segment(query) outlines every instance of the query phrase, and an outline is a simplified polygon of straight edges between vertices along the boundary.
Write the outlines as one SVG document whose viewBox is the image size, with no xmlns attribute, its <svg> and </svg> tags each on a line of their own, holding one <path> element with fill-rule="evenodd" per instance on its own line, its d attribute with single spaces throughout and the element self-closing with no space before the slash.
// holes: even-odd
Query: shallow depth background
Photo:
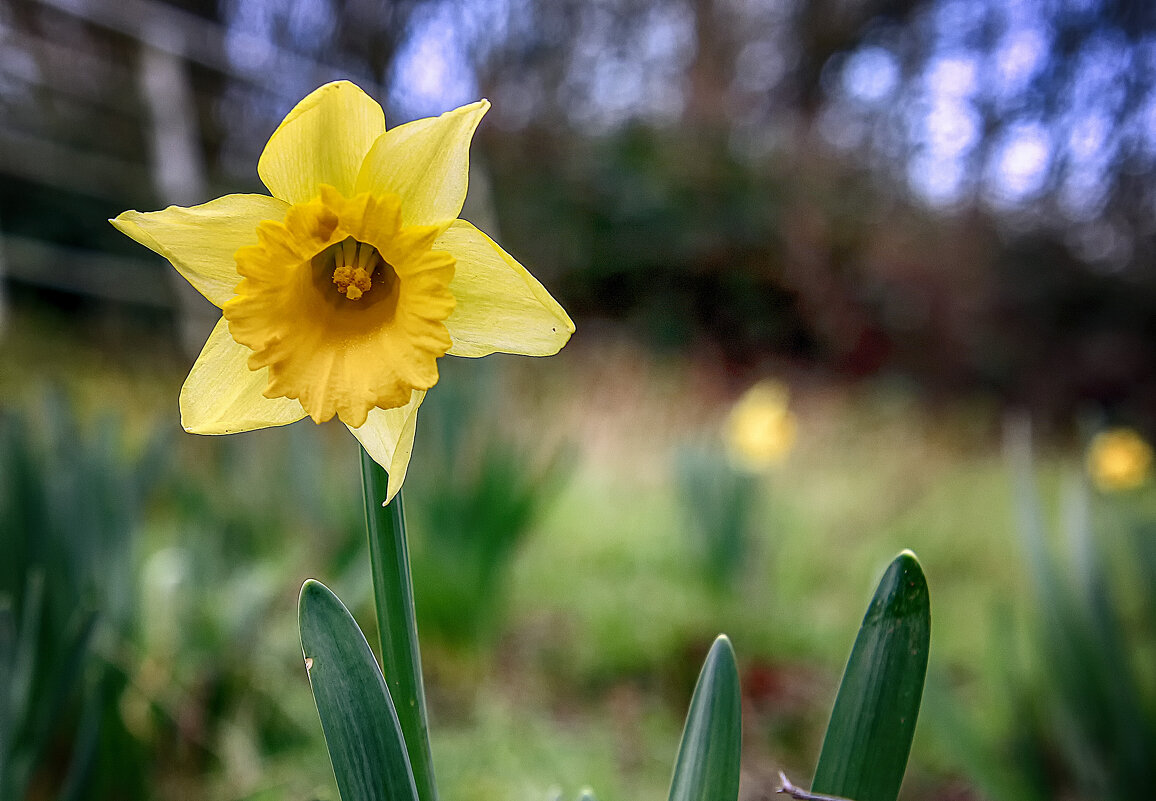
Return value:
<svg viewBox="0 0 1156 801">
<path fill-rule="evenodd" d="M 586 784 L 602 799 L 663 798 L 694 677 L 715 633 L 730 633 L 741 661 L 745 710 L 744 799 L 771 793 L 779 768 L 806 785 L 841 669 L 875 581 L 897 550 L 914 548 L 930 577 L 934 624 L 929 685 L 904 795 L 909 798 L 1143 798 L 1156 779 L 1156 496 L 1149 482 L 1116 493 L 1090 487 L 1084 468 L 1088 440 L 1112 425 L 1156 434 L 1156 181 L 1156 10 L 1141 2 L 792 2 L 788 0 L 383 2 L 364 0 L 9 0 L 0 7 L 0 673 L 12 690 L 0 704 L 0 796 L 35 799 L 336 799 L 297 644 L 295 594 L 306 576 L 329 583 L 373 632 L 355 444 L 341 426 L 307 424 L 219 439 L 180 432 L 176 396 L 217 312 L 157 258 L 112 230 L 107 217 L 261 188 L 254 166 L 268 135 L 297 100 L 324 81 L 350 77 L 382 102 L 391 125 L 487 96 L 494 104 L 475 139 L 466 217 L 502 241 L 572 313 L 579 331 L 556 358 L 443 360 L 442 380 L 423 408 L 407 495 L 438 778 L 446 799 L 575 798 Z M 788 388 L 797 436 L 778 465 L 751 477 L 732 466 L 723 443 L 727 413 L 744 389 L 767 377 Z"/>
</svg>

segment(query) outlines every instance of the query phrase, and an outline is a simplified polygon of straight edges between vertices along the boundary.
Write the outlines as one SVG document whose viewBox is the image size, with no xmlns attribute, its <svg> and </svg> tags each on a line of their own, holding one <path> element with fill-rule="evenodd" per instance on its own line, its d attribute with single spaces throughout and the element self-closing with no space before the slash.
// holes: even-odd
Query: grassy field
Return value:
<svg viewBox="0 0 1156 801">
<path fill-rule="evenodd" d="M 1000 679 L 1011 646 L 997 637 L 1029 607 L 1008 471 L 1000 451 L 1001 413 L 976 398 L 930 407 L 899 383 L 839 384 L 787 371 L 799 436 L 789 458 L 758 480 L 756 512 L 740 568 L 722 587 L 714 583 L 691 531 L 690 504 L 697 502 L 679 487 L 674 466 L 686 448 L 715 448 L 728 406 L 745 386 L 707 360 L 658 356 L 609 335 L 581 335 L 558 358 L 534 360 L 496 357 L 444 367 L 443 385 L 459 401 L 438 403 L 431 394 L 406 487 L 419 587 L 419 624 L 424 638 L 436 764 L 444 798 L 489 800 L 576 798 L 583 787 L 602 799 L 663 799 L 684 713 L 702 656 L 717 632 L 727 632 L 736 646 L 745 689 L 744 797 L 764 797 L 783 767 L 805 784 L 815 759 L 838 678 L 874 584 L 887 564 L 904 547 L 921 558 L 931 586 L 934 697 L 921 721 L 905 794 L 911 798 L 969 793 L 949 711 L 962 704 L 981 738 L 995 738 L 1013 724 Z M 129 332 L 108 337 L 116 346 L 78 343 L 67 327 L 42 318 L 17 317 L 0 352 L 0 410 L 21 416 L 32 430 L 51 424 L 45 398 L 56 392 L 84 433 L 112 425 L 130 465 L 155 440 L 165 456 L 158 488 L 142 511 L 131 552 L 133 622 L 121 640 L 98 641 L 97 655 L 118 665 L 128 680 L 115 708 L 143 751 L 153 798 L 336 798 L 296 642 L 296 591 L 306 576 L 323 579 L 353 608 L 373 640 L 355 444 L 341 426 L 306 423 L 223 439 L 183 435 L 177 423 L 177 396 L 188 358 L 146 347 Z M 423 596 L 431 611 L 443 595 L 457 603 L 469 568 L 423 527 L 468 462 L 440 465 L 423 441 L 505 443 L 502 457 L 530 478 L 550 473 L 552 488 L 462 609 L 476 630 L 421 624 Z M 1080 463 L 1075 456 L 1054 452 L 1041 462 L 1049 499 L 1059 475 Z"/>
</svg>

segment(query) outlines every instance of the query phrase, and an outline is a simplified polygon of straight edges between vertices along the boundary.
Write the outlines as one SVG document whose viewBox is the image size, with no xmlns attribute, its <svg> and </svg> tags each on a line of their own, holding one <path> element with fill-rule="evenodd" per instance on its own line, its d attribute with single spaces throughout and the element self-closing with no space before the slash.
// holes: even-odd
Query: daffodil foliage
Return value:
<svg viewBox="0 0 1156 801">
<path fill-rule="evenodd" d="M 387 129 L 381 106 L 351 82 L 325 84 L 302 100 L 275 130 L 258 161 L 258 173 L 271 195 L 231 194 L 194 207 L 172 207 L 156 212 L 126 211 L 111 221 L 120 231 L 164 257 L 223 314 L 181 388 L 180 404 L 183 427 L 194 434 L 225 434 L 290 423 L 308 416 L 318 423 L 338 417 L 389 475 L 389 498 L 401 488 L 413 446 L 417 412 L 425 394 L 438 380 L 437 360 L 445 354 L 474 357 L 496 352 L 552 356 L 566 343 L 575 327 L 563 309 L 528 271 L 484 233 L 459 217 L 466 194 L 470 142 L 489 104 L 485 99 L 443 114 Z"/>
</svg>

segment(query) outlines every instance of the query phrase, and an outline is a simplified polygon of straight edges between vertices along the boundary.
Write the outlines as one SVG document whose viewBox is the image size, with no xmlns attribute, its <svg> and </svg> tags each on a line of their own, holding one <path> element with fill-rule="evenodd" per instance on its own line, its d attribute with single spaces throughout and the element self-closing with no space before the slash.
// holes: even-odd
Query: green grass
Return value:
<svg viewBox="0 0 1156 801">
<path fill-rule="evenodd" d="M 576 454 L 567 482 L 515 552 L 509 569 L 504 623 L 482 654 L 432 646 L 426 653 L 436 771 L 446 800 L 573 798 L 589 784 L 600 799 L 659 799 L 666 792 L 685 709 L 706 649 L 719 631 L 731 635 L 743 673 L 771 678 L 748 708 L 745 764 L 749 779 L 772 787 L 778 766 L 805 785 L 842 668 L 872 590 L 889 561 L 904 547 L 917 551 L 931 586 L 932 619 L 931 676 L 942 676 L 996 731 L 1011 724 L 998 704 L 991 642 L 1001 614 L 1026 602 L 1017 564 L 1009 479 L 999 449 L 998 416 L 980 400 L 930 410 L 902 391 L 885 385 L 833 386 L 810 379 L 792 388 L 800 426 L 796 450 L 765 481 L 765 500 L 752 553 L 731 593 L 714 592 L 698 560 L 673 473 L 678 448 L 717 436 L 728 403 L 741 389 L 710 365 L 656 357 L 625 342 L 587 342 L 580 335 L 560 356 L 545 360 L 494 358 L 453 371 L 452 379 L 475 383 L 474 369 L 494 371 L 501 419 L 473 422 L 510 432 L 530 459 L 570 441 Z M 295 598 L 304 577 L 321 578 L 344 599 L 374 641 L 354 442 L 340 425 L 291 427 L 225 438 L 197 438 L 177 432 L 177 395 L 189 358 L 149 356 L 142 340 L 78 344 L 68 331 L 18 317 L 0 355 L 0 408 L 22 408 L 35 426 L 46 384 L 62 387 L 84 422 L 118 409 L 129 440 L 144 441 L 158 428 L 173 431 L 172 459 L 180 480 L 153 499 L 138 536 L 137 594 L 142 622 L 134 648 L 119 655 L 134 689 L 122 704 L 131 731 L 168 760 L 155 765 L 158 799 L 336 799 L 297 644 Z M 934 797 L 958 762 L 927 719 L 916 736 L 910 787 Z M 436 495 L 436 470 L 412 472 L 413 495 Z M 204 723 L 193 741 L 181 725 L 194 717 Z"/>
</svg>

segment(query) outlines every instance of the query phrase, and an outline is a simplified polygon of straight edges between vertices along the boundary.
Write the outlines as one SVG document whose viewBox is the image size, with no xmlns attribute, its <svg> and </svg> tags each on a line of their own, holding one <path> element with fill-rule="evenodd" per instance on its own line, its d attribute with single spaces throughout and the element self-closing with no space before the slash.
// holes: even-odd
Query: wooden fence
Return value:
<svg viewBox="0 0 1156 801">
<path fill-rule="evenodd" d="M 0 181 L 96 200 L 111 210 L 197 204 L 254 179 L 255 158 L 231 173 L 221 162 L 220 128 L 207 123 L 223 92 L 232 88 L 261 102 L 241 105 L 249 127 L 267 134 L 302 93 L 298 87 L 311 87 L 336 77 L 353 77 L 368 91 L 381 97 L 380 87 L 364 77 L 306 57 L 155 0 L 5 0 L 0 5 Z M 180 315 L 183 341 L 198 348 L 214 318 L 211 307 L 157 257 L 112 255 L 14 231 L 0 213 L 0 326 L 5 318 L 7 290 L 16 283 L 127 304 L 167 308 Z"/>
</svg>

